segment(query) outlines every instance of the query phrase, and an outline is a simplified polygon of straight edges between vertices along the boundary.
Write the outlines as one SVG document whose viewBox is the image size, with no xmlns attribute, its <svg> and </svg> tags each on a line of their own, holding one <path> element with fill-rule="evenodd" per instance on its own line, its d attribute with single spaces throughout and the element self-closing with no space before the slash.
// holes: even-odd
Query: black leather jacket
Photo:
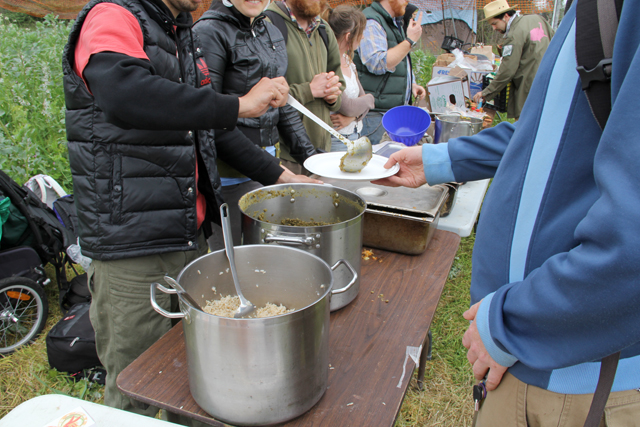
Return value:
<svg viewBox="0 0 640 427">
<path fill-rule="evenodd" d="M 226 7 L 218 0 L 214 0 L 210 8 L 194 25 L 193 30 L 196 37 L 203 48 L 213 87 L 217 92 L 241 96 L 245 94 L 264 77 L 274 78 L 285 75 L 288 63 L 285 43 L 278 29 L 272 24 L 265 21 L 262 15 L 255 18 L 252 22 L 234 7 Z M 301 163 L 316 152 L 306 132 L 299 114 L 293 107 L 287 105 L 277 109 L 271 108 L 259 118 L 242 118 L 238 120 L 237 126 L 249 139 L 259 146 L 263 147 L 275 145 L 281 137 L 283 142 L 289 147 L 294 158 Z M 216 131 L 217 136 L 225 131 Z M 221 165 L 221 175 L 225 175 Z"/>
</svg>

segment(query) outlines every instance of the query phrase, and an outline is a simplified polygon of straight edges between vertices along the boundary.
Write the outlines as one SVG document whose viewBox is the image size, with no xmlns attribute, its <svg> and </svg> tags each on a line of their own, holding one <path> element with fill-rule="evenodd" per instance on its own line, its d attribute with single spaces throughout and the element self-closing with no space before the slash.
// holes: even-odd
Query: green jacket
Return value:
<svg viewBox="0 0 640 427">
<path fill-rule="evenodd" d="M 316 26 L 309 39 L 304 31 L 299 28 L 298 24 L 293 22 L 288 14 L 279 7 L 277 2 L 272 2 L 268 8 L 283 16 L 288 29 L 287 44 L 288 66 L 285 76 L 290 88 L 290 94 L 314 114 L 331 126 L 330 111 L 337 111 L 341 105 L 341 95 L 334 104 L 330 105 L 321 98 L 317 99 L 312 96 L 310 83 L 314 76 L 320 73 L 332 71 L 339 76 L 343 91 L 345 84 L 340 65 L 340 55 L 338 46 L 335 36 L 328 23 L 322 21 L 328 36 L 328 50 Z M 311 141 L 315 147 L 330 152 L 331 142 L 331 135 L 304 115 L 302 120 Z M 280 157 L 287 160 L 294 161 L 284 143 L 280 143 Z"/>
<path fill-rule="evenodd" d="M 397 106 L 404 105 L 407 94 L 407 89 L 408 55 L 396 66 L 394 72 L 387 72 L 381 75 L 371 73 L 362 62 L 357 51 L 354 57 L 354 62 L 358 71 L 360 82 L 366 93 L 372 93 L 375 99 L 375 107 L 373 111 L 385 111 Z M 388 50 L 394 47 L 405 40 L 405 35 L 395 24 L 392 17 L 389 14 L 378 2 L 374 2 L 363 11 L 367 19 L 372 19 L 378 22 L 383 28 L 387 36 Z"/>
<path fill-rule="evenodd" d="M 554 32 L 550 25 L 539 15 L 527 15 L 523 16 L 515 16 L 508 32 L 503 38 L 502 61 L 495 78 L 488 87 L 481 92 L 484 99 L 489 100 L 494 98 L 511 82 L 513 86 L 507 106 L 507 114 L 509 118 L 519 118 L 522 109 L 532 84 L 540 62 L 549 44 Z"/>
</svg>

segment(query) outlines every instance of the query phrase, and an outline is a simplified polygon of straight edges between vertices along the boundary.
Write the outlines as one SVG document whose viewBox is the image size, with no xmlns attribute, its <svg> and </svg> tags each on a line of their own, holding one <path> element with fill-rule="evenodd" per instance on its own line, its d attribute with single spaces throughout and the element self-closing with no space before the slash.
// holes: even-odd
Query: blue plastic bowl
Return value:
<svg viewBox="0 0 640 427">
<path fill-rule="evenodd" d="M 389 136 L 393 141 L 402 143 L 408 146 L 414 145 L 421 140 L 430 125 L 431 121 L 429 113 L 421 108 L 413 106 L 406 105 L 392 108 L 385 113 L 382 119 L 382 124 Z"/>
</svg>

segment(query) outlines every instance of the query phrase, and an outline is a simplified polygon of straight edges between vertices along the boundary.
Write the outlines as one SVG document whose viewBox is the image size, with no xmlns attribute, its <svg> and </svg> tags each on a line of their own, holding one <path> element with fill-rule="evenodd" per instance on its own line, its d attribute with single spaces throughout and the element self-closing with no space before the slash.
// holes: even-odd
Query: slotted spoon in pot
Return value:
<svg viewBox="0 0 640 427">
<path fill-rule="evenodd" d="M 340 169 L 345 172 L 360 172 L 368 163 L 371 159 L 373 154 L 370 140 L 366 137 L 361 137 L 354 141 L 349 140 L 316 116 L 289 94 L 287 103 L 312 120 L 317 124 L 334 136 L 347 145 L 347 153 L 341 158 Z"/>
<path fill-rule="evenodd" d="M 174 279 L 166 275 L 164 278 L 166 282 L 170 284 L 177 292 L 177 293 L 185 298 L 189 303 L 191 305 L 195 308 L 201 311 L 204 311 L 195 299 Z"/>
<path fill-rule="evenodd" d="M 228 205 L 224 202 L 220 207 L 220 213 L 226 254 L 229 261 L 231 271 L 233 280 L 237 294 L 240 300 L 240 305 L 238 309 L 234 314 L 234 318 L 242 318 L 252 313 L 256 307 L 248 300 L 244 297 L 241 291 L 235 263 L 234 249 Z"/>
</svg>

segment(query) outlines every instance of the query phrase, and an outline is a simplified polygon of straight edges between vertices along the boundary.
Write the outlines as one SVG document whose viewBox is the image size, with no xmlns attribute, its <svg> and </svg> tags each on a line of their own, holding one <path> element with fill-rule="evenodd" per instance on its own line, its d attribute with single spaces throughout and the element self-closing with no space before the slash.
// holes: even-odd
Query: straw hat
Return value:
<svg viewBox="0 0 640 427">
<path fill-rule="evenodd" d="M 506 0 L 496 0 L 484 6 L 484 10 L 485 18 L 481 21 L 485 21 L 495 17 L 496 16 L 511 10 L 515 10 L 516 5 L 510 7 Z"/>
</svg>

